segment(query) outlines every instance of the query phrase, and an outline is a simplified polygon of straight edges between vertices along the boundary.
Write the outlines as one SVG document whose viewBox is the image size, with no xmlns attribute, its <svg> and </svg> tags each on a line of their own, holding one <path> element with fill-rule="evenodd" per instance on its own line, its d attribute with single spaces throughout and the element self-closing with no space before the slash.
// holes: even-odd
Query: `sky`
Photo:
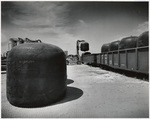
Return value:
<svg viewBox="0 0 150 119">
<path fill-rule="evenodd" d="M 46 2 L 39 1 L 37 2 L 33 1 L 19 2 L 12 1 L 10 2 L 2 1 L 1 6 L 1 50 L 3 54 L 8 48 L 8 42 L 10 38 L 17 38 L 19 37 L 24 38 L 28 38 L 34 40 L 39 39 L 43 42 L 55 45 L 66 51 L 70 54 L 76 54 L 76 40 L 84 40 L 89 43 L 90 47 L 89 51 L 92 53 L 101 53 L 101 46 L 106 43 L 109 43 L 113 41 L 120 40 L 124 37 L 131 36 L 138 36 L 143 32 L 148 30 L 148 2 L 104 2 L 100 1 L 92 2 L 83 2 L 79 1 L 75 2 L 56 2 L 44 1 Z"/>
</svg>

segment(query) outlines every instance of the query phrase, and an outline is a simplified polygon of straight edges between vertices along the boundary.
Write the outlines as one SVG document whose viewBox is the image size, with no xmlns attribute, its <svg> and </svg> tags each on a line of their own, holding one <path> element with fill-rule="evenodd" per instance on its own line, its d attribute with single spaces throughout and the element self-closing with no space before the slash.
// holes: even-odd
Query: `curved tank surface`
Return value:
<svg viewBox="0 0 150 119">
<path fill-rule="evenodd" d="M 110 45 L 110 51 L 113 51 L 118 50 L 120 41 L 113 41 L 115 42 L 111 42 Z"/>
<path fill-rule="evenodd" d="M 65 95 L 66 89 L 66 77 L 67 79 L 66 70 L 66 60 L 64 52 L 58 47 L 50 44 L 38 43 L 25 43 L 27 44 L 22 44 L 15 47 L 11 50 L 8 56 L 7 61 L 8 59 L 7 68 L 7 98 L 9 102 L 13 105 L 21 107 L 36 107 L 45 106 L 50 104 L 59 100 Z"/>
<path fill-rule="evenodd" d="M 122 49 L 133 48 L 137 47 L 137 38 L 139 37 L 135 36 L 130 36 L 132 37 L 127 37 L 122 39 L 119 44 L 119 49 Z"/>
<path fill-rule="evenodd" d="M 149 32 L 147 31 L 143 33 L 138 37 L 138 47 L 147 46 L 149 45 L 149 40 L 148 42 L 149 38 Z"/>
<path fill-rule="evenodd" d="M 106 44 L 103 44 L 101 48 L 101 52 L 109 52 L 110 48 L 109 45 L 110 47 L 110 43 Z"/>
<path fill-rule="evenodd" d="M 84 55 L 92 54 L 89 52 L 85 52 L 85 53 L 82 54 Z"/>
<path fill-rule="evenodd" d="M 85 42 L 84 42 L 82 43 L 81 44 L 81 51 L 88 51 L 89 49 L 89 43 Z"/>
</svg>

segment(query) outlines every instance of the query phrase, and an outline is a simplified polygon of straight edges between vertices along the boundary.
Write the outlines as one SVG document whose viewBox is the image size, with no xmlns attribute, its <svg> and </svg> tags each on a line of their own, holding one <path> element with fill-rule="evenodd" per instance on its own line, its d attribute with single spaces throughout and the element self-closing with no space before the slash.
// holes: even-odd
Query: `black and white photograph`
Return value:
<svg viewBox="0 0 150 119">
<path fill-rule="evenodd" d="M 1 118 L 149 118 L 149 1 L 142 0 L 126 1 L 6 1 L 2 0 L 1 3 Z"/>
</svg>

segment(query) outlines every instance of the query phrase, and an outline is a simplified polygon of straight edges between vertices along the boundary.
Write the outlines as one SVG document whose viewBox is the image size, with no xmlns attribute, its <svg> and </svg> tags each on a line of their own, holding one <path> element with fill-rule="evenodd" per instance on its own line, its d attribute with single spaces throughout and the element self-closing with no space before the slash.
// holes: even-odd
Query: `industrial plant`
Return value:
<svg viewBox="0 0 150 119">
<path fill-rule="evenodd" d="M 137 1 L 131 2 L 108 2 L 97 1 L 93 2 L 89 1 L 75 1 L 68 2 L 66 1 L 61 2 L 59 1 L 2 1 L 1 3 L 2 11 L 2 17 L 1 66 L 1 117 L 4 118 L 148 118 L 149 116 L 149 34 L 148 27 L 149 23 L 148 18 L 148 6 L 149 2 L 141 2 Z"/>
</svg>

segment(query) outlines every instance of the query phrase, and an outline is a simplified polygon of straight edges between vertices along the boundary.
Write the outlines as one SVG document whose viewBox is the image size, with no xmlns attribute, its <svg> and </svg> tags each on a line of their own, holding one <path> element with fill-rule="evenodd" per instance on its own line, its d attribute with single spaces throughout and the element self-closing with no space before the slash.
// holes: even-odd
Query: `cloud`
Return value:
<svg viewBox="0 0 150 119">
<path fill-rule="evenodd" d="M 18 26 L 25 28 L 32 28 L 36 27 L 37 28 L 54 27 L 58 26 L 63 25 L 67 22 L 67 14 L 68 10 L 67 8 L 67 4 L 64 3 L 64 4 L 57 2 L 12 2 L 14 3 L 10 3 L 10 5 L 5 5 L 7 6 L 11 6 L 11 8 L 9 8 L 5 7 L 5 11 L 1 12 L 3 13 L 3 17 L 9 18 L 11 23 Z"/>
<path fill-rule="evenodd" d="M 2 31 L 5 30 L 5 34 L 8 38 L 13 37 L 20 37 L 25 38 L 27 37 L 33 39 L 40 39 L 44 42 L 53 44 L 61 47 L 62 48 L 67 50 L 72 53 L 75 52 L 75 42 L 79 39 L 83 39 L 89 42 L 91 52 L 100 52 L 100 48 L 102 44 L 114 41 L 116 39 L 133 35 L 138 35 L 142 33 L 146 29 L 148 29 L 148 22 L 142 22 L 147 20 L 147 9 L 145 6 L 147 3 L 142 5 L 142 3 L 134 4 L 131 9 L 128 8 L 129 4 L 128 3 L 124 6 L 123 4 L 117 4 L 115 3 L 113 7 L 112 4 L 113 3 L 105 4 L 98 2 L 99 3 L 76 2 L 52 2 L 48 1 L 40 2 L 35 2 L 29 1 L 31 2 L 2 2 Z M 140 15 L 139 16 L 138 11 L 141 11 Z M 123 5 L 125 10 L 122 10 Z M 145 7 L 139 7 L 143 6 Z"/>
<path fill-rule="evenodd" d="M 85 21 L 81 20 L 79 20 L 79 23 L 82 25 L 86 26 L 87 25 Z"/>
<path fill-rule="evenodd" d="M 139 32 L 143 31 L 141 32 L 146 31 L 148 30 L 148 25 L 149 25 L 148 21 L 147 21 L 143 23 L 138 25 L 137 30 Z"/>
<path fill-rule="evenodd" d="M 7 35 L 6 37 L 5 33 L 2 32 L 1 35 L 1 53 L 3 53 L 7 51 L 8 49 L 8 44 Z"/>
<path fill-rule="evenodd" d="M 149 22 L 147 21 L 144 22 L 139 24 L 138 25 L 133 31 L 132 34 L 134 35 L 138 35 L 138 36 L 142 33 L 146 31 L 148 31 L 149 27 Z"/>
<path fill-rule="evenodd" d="M 66 25 L 69 19 L 68 18 L 69 9 L 68 8 L 68 3 L 58 2 L 8 2 L 4 4 L 3 2 L 3 8 L 2 12 L 3 14 L 2 19 L 3 17 L 3 24 L 7 18 L 7 23 L 6 22 L 4 29 L 2 29 L 8 32 L 3 33 L 6 35 L 9 34 L 9 37 L 20 37 L 24 38 L 27 37 L 32 39 L 36 39 L 38 38 L 42 40 L 42 42 L 51 43 L 59 46 L 66 49 L 67 44 L 71 41 L 71 43 L 76 39 L 73 35 L 68 32 L 68 29 Z M 9 30 L 6 26 L 6 24 L 10 24 L 11 24 Z M 6 41 L 8 42 L 8 38 Z M 63 43 L 61 42 L 64 41 Z"/>
<path fill-rule="evenodd" d="M 3 23 L 5 19 L 10 19 L 6 22 L 10 24 L 11 24 L 11 28 L 7 29 L 9 28 L 4 27 L 3 32 L 5 29 L 4 35 L 8 37 L 8 39 L 4 39 L 8 42 L 9 37 L 18 37 L 25 38 L 27 37 L 34 40 L 35 39 L 41 39 L 43 43 L 48 43 L 56 45 L 60 47 L 64 50 L 68 50 L 70 54 L 71 53 L 75 52 L 75 43 L 78 38 L 72 34 L 67 31 L 71 30 L 66 24 L 68 23 L 69 17 L 69 12 L 68 5 L 67 3 L 59 2 L 8 2 L 10 3 L 6 5 L 5 10 L 3 8 Z M 4 51 L 6 48 L 3 47 Z"/>
</svg>

